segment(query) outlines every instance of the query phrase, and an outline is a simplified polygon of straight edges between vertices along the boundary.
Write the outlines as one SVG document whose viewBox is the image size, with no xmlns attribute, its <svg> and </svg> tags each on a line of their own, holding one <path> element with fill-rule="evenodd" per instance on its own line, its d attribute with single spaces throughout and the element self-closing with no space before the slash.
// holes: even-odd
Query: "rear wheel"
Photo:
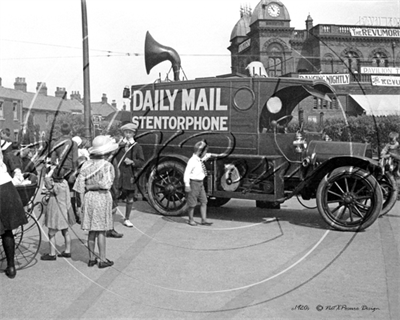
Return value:
<svg viewBox="0 0 400 320">
<path fill-rule="evenodd" d="M 360 231 L 370 226 L 378 217 L 382 208 L 383 198 L 381 189 L 375 178 L 368 172 L 356 167 L 340 167 L 325 176 L 318 186 L 317 195 L 317 206 L 320 213 L 324 220 L 333 228 L 343 231 Z"/>
<path fill-rule="evenodd" d="M 380 216 L 382 216 L 386 214 L 392 209 L 395 204 L 397 200 L 399 190 L 398 187 L 395 177 L 390 173 L 386 173 L 382 178 L 378 180 L 379 184 L 380 184 L 383 196 L 383 201 L 382 212 L 381 210 Z"/>
<path fill-rule="evenodd" d="M 184 187 L 183 177 L 185 168 L 182 163 L 175 161 L 166 161 L 154 167 L 150 173 L 147 185 L 148 193 L 148 201 L 156 211 L 163 215 L 174 216 L 183 214 L 187 210 L 186 197 Z"/>
</svg>

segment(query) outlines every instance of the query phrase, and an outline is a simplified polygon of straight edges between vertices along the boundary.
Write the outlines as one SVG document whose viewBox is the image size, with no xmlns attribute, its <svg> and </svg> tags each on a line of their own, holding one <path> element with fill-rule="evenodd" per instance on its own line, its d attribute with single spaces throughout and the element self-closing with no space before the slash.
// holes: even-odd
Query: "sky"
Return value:
<svg viewBox="0 0 400 320">
<path fill-rule="evenodd" d="M 240 9 L 242 5 L 254 9 L 261 0 L 145 0 L 86 0 L 90 55 L 90 102 L 100 102 L 103 94 L 107 95 L 109 104 L 115 100 L 119 108 L 128 101 L 122 98 L 122 93 L 125 86 L 152 83 L 160 77 L 164 80 L 172 65 L 168 60 L 154 67 L 148 76 L 145 69 L 144 54 L 145 37 L 147 30 L 158 43 L 175 49 L 180 54 L 182 65 L 182 73 L 189 79 L 230 73 L 230 36 L 233 28 L 240 18 Z M 72 91 L 78 91 L 83 95 L 82 21 L 81 0 L 0 0 L 0 75 L 3 87 L 13 88 L 16 77 L 26 78 L 28 92 L 35 92 L 37 82 L 45 82 L 48 89 L 48 95 L 53 95 L 57 87 L 62 87 L 67 90 L 69 98 Z M 305 29 L 305 20 L 310 13 L 314 24 L 337 24 L 358 25 L 361 17 L 389 17 L 400 18 L 400 0 L 287 0 L 282 2 L 290 12 L 291 26 L 299 30 Z M 168 79 L 174 79 L 171 72 Z"/>
</svg>

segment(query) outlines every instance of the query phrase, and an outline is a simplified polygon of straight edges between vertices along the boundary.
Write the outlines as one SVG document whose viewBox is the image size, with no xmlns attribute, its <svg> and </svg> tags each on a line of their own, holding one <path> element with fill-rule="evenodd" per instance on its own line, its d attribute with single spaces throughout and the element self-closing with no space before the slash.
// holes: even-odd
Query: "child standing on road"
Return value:
<svg viewBox="0 0 400 320">
<path fill-rule="evenodd" d="M 41 256 L 41 260 L 48 261 L 52 261 L 56 260 L 56 235 L 58 231 L 61 231 L 65 242 L 65 249 L 62 253 L 58 254 L 59 257 L 70 258 L 71 256 L 71 240 L 68 228 L 76 222 L 72 208 L 70 192 L 68 182 L 62 178 L 54 178 L 53 174 L 56 167 L 54 165 L 44 178 L 44 184 L 50 195 L 45 216 L 45 225 L 48 229 L 48 234 L 50 246 L 50 252 Z"/>
<path fill-rule="evenodd" d="M 204 188 L 203 181 L 207 175 L 207 171 L 204 162 L 208 160 L 210 156 L 207 152 L 208 146 L 205 141 L 198 141 L 194 147 L 194 152 L 187 164 L 184 174 L 185 191 L 187 194 L 187 202 L 189 207 L 188 212 L 189 221 L 187 222 L 192 226 L 196 226 L 197 224 L 194 220 L 194 210 L 199 200 L 200 203 L 201 225 L 209 226 L 213 223 L 207 221 L 207 196 Z"/>
<path fill-rule="evenodd" d="M 113 229 L 113 221 L 112 212 L 113 200 L 110 192 L 115 176 L 114 167 L 107 159 L 110 154 L 119 147 L 109 136 L 103 136 L 101 135 L 94 138 L 91 149 L 89 147 L 90 159 L 84 163 L 78 176 L 73 189 L 79 193 L 81 198 L 82 208 L 78 208 L 81 218 L 81 229 L 89 231 L 88 238 L 89 259 L 88 266 L 92 267 L 98 263 L 99 268 L 111 267 L 114 263 L 106 258 L 106 231 Z M 95 247 L 96 239 L 99 250 L 99 262 L 96 257 L 95 252 Z"/>
</svg>

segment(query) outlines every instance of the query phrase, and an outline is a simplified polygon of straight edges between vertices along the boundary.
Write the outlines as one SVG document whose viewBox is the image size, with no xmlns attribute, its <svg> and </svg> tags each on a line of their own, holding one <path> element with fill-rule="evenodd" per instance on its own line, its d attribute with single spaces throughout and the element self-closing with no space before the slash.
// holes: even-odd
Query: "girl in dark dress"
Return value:
<svg viewBox="0 0 400 320">
<path fill-rule="evenodd" d="M 15 261 L 15 242 L 12 230 L 17 228 L 22 225 L 27 223 L 27 217 L 26 217 L 22 202 L 18 193 L 12 182 L 12 178 L 7 171 L 7 168 L 3 161 L 3 154 L 0 148 L 0 234 L 2 239 L 2 243 L 6 257 L 7 262 L 7 266 L 5 273 L 9 278 L 13 278 L 16 276 Z"/>
</svg>

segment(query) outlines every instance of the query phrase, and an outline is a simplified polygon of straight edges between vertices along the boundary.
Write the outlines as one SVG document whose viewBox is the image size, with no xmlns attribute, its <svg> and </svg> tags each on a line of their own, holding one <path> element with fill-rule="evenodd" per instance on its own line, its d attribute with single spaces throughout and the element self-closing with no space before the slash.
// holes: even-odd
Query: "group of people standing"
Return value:
<svg viewBox="0 0 400 320">
<path fill-rule="evenodd" d="M 114 263 L 106 258 L 106 237 L 120 238 L 124 236 L 114 230 L 113 215 L 117 210 L 119 197 L 123 196 L 126 200 L 125 218 L 123 224 L 127 227 L 134 227 L 129 220 L 134 201 L 137 197 L 137 188 L 136 183 L 138 168 L 144 165 L 144 156 L 141 146 L 134 140 L 138 127 L 131 122 L 121 127 L 124 137 L 119 141 L 109 136 L 100 135 L 94 138 L 91 147 L 86 148 L 83 138 L 71 136 L 71 128 L 69 124 L 65 123 L 60 127 L 61 135 L 50 147 L 46 154 L 51 158 L 49 167 L 45 165 L 43 174 L 44 185 L 49 196 L 44 223 L 48 229 L 49 245 L 49 252 L 41 256 L 42 261 L 55 261 L 57 257 L 71 258 L 71 238 L 69 232 L 69 228 L 76 223 L 80 223 L 83 230 L 88 231 L 89 267 L 96 265 L 100 268 L 111 267 Z M 0 152 L 0 233 L 7 261 L 6 275 L 10 278 L 14 278 L 16 274 L 14 258 L 15 241 L 12 231 L 27 222 L 24 208 L 15 185 L 19 183 L 14 181 L 17 175 L 22 174 L 21 166 L 15 166 L 16 160 L 11 161 Z M 65 246 L 63 251 L 57 254 L 56 243 L 56 235 L 59 230 L 63 234 Z M 2 131 L 2 150 L 11 148 L 12 141 L 4 136 Z M 99 255 L 95 254 L 95 247 L 96 241 L 99 249 Z"/>
<path fill-rule="evenodd" d="M 83 138 L 71 136 L 71 127 L 65 122 L 61 127 L 61 136 L 52 144 L 48 153 L 51 157 L 50 166 L 46 166 L 43 173 L 45 189 L 49 196 L 44 225 L 48 228 L 49 246 L 49 252 L 41 256 L 42 261 L 56 261 L 57 257 L 66 258 L 71 258 L 71 238 L 69 232 L 69 228 L 76 223 L 81 224 L 81 229 L 89 232 L 87 244 L 89 252 L 88 266 L 92 267 L 96 265 L 100 268 L 106 268 L 112 266 L 113 262 L 106 258 L 106 237 L 120 238 L 124 236 L 114 229 L 114 222 L 113 215 L 117 211 L 119 199 L 125 199 L 126 205 L 123 225 L 129 228 L 133 227 L 130 217 L 134 202 L 137 198 L 137 190 L 138 169 L 144 165 L 144 156 L 142 148 L 135 139 L 138 127 L 133 123 L 129 123 L 122 126 L 123 138 L 118 140 L 109 136 L 102 135 L 95 137 L 89 148 Z M 14 263 L 14 247 L 12 230 L 27 222 L 23 207 L 12 182 L 13 174 L 2 159 L 4 154 L 0 153 L 0 206 L 1 210 L 0 219 L 0 233 L 7 259 L 6 275 L 12 278 L 16 275 Z M 200 200 L 201 225 L 212 225 L 206 218 L 207 204 L 207 198 L 203 183 L 207 173 L 204 163 L 210 156 L 207 152 L 208 148 L 206 141 L 200 141 L 194 147 L 194 153 L 187 166 L 184 175 L 185 190 L 187 193 L 189 224 L 193 226 L 197 224 L 194 220 L 194 208 Z M 64 238 L 64 249 L 61 253 L 56 251 L 56 235 L 60 230 Z M 99 254 L 94 252 L 97 243 Z M 5 201 L 11 197 L 13 201 Z"/>
<path fill-rule="evenodd" d="M 49 230 L 50 251 L 42 256 L 40 260 L 55 261 L 57 257 L 71 258 L 71 243 L 68 228 L 76 222 L 80 223 L 83 230 L 88 231 L 89 267 L 96 265 L 100 268 L 110 267 L 114 263 L 106 258 L 106 237 L 120 238 L 124 236 L 114 230 L 113 215 L 117 209 L 119 197 L 123 194 L 126 200 L 126 207 L 124 225 L 128 227 L 134 227 L 129 218 L 137 192 L 136 179 L 137 169 L 144 164 L 144 155 L 141 147 L 134 139 L 138 127 L 131 122 L 121 127 L 124 137 L 120 142 L 111 137 L 102 135 L 95 137 L 85 156 L 83 151 L 87 149 L 81 147 L 82 138 L 70 136 L 71 129 L 68 124 L 62 124 L 61 129 L 62 136 L 55 143 L 51 151 L 52 165 L 44 177 L 45 186 L 50 194 L 45 222 Z M 60 230 L 64 236 L 65 250 L 56 255 L 55 235 Z M 96 241 L 99 249 L 99 255 L 94 254 Z"/>
</svg>

